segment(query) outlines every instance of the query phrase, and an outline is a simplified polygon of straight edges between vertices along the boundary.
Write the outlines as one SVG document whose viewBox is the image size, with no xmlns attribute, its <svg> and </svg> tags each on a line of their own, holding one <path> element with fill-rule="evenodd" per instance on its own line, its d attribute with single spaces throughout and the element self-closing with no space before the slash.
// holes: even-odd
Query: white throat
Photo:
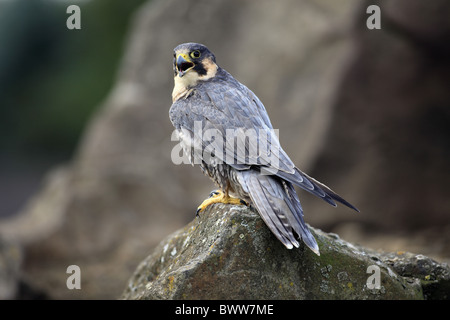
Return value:
<svg viewBox="0 0 450 320">
<path fill-rule="evenodd" d="M 174 88 L 172 94 L 172 101 L 174 102 L 182 98 L 186 98 L 194 87 L 198 84 L 199 81 L 205 81 L 215 77 L 216 73 L 217 73 L 218 67 L 213 61 L 209 60 L 205 60 L 203 63 L 205 68 L 208 72 L 204 75 L 199 75 L 196 71 L 192 69 L 185 73 L 183 77 L 179 77 L 177 74 L 174 78 Z"/>
</svg>

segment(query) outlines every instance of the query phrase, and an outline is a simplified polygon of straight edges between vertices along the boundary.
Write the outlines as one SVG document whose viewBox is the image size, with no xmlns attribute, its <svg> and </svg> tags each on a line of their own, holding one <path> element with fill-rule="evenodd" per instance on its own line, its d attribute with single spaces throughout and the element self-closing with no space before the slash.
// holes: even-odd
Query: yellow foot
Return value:
<svg viewBox="0 0 450 320">
<path fill-rule="evenodd" d="M 220 190 L 215 190 L 210 193 L 208 199 L 204 200 L 201 205 L 197 208 L 196 216 L 198 216 L 200 212 L 204 210 L 210 205 L 217 203 L 231 204 L 238 205 L 244 205 L 248 206 L 249 204 L 245 201 L 241 199 L 232 197 L 228 195 L 226 195 Z"/>
</svg>

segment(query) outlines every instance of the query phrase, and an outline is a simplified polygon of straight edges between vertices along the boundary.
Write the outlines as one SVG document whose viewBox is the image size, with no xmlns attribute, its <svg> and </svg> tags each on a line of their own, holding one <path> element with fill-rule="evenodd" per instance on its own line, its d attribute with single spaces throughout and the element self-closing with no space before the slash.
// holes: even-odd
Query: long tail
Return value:
<svg viewBox="0 0 450 320">
<path fill-rule="evenodd" d="M 316 241 L 303 219 L 303 211 L 300 202 L 293 186 L 290 182 L 284 181 L 276 176 L 262 175 L 255 171 L 250 170 L 238 172 L 238 178 L 241 185 L 249 195 L 252 201 L 262 218 L 273 233 L 289 250 L 300 245 L 296 237 L 296 233 L 312 251 L 319 255 L 319 249 Z"/>
</svg>

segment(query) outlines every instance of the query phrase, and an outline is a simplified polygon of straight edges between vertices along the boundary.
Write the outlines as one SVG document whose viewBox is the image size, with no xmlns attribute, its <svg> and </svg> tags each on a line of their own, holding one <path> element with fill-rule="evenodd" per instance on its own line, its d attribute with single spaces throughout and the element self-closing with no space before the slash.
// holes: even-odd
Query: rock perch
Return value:
<svg viewBox="0 0 450 320">
<path fill-rule="evenodd" d="M 185 227 L 172 234 L 159 244 L 151 255 L 142 261 L 129 281 L 120 299 L 444 299 L 448 298 L 450 283 L 450 268 L 445 264 L 440 264 L 424 256 L 407 253 L 381 253 L 356 246 L 341 239 L 336 235 L 327 233 L 311 228 L 318 242 L 321 254 L 319 257 L 302 245 L 299 249 L 288 250 L 273 236 L 257 213 L 246 207 L 218 204 L 209 208 Z"/>
</svg>

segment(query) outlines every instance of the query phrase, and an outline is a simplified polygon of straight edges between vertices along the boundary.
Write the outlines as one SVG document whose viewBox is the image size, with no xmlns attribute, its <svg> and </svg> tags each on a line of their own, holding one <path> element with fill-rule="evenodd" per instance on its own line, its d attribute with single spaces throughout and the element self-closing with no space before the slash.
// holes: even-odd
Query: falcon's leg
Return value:
<svg viewBox="0 0 450 320">
<path fill-rule="evenodd" d="M 218 189 L 213 191 L 212 191 L 207 199 L 203 201 L 201 205 L 197 208 L 196 216 L 198 216 L 200 212 L 204 210 L 210 205 L 217 203 L 231 204 L 238 205 L 244 205 L 248 206 L 249 204 L 245 201 L 241 199 L 229 196 L 227 192 L 223 192 L 223 191 Z"/>
</svg>

